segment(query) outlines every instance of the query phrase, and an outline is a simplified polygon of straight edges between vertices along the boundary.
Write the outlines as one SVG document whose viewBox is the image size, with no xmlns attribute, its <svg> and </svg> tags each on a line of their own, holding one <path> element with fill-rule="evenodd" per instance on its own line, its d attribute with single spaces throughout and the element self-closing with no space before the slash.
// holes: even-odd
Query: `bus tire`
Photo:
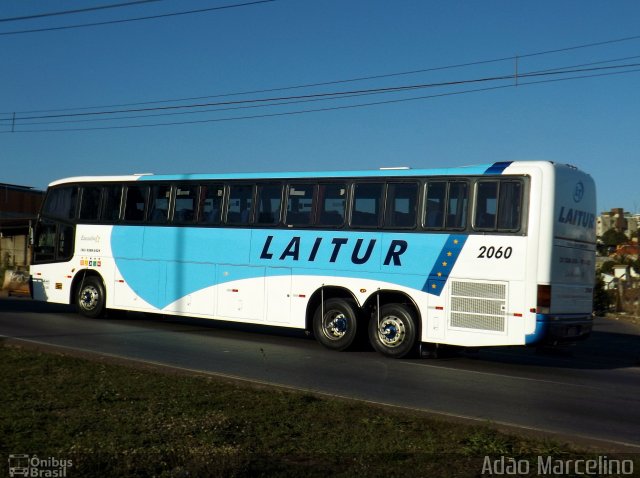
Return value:
<svg viewBox="0 0 640 478">
<path fill-rule="evenodd" d="M 76 303 L 78 311 L 81 315 L 91 318 L 97 318 L 104 315 L 106 302 L 106 298 L 104 286 L 100 278 L 93 276 L 89 276 L 83 280 L 76 296 Z"/>
<path fill-rule="evenodd" d="M 402 304 L 386 304 L 381 307 L 379 317 L 375 313 L 369 323 L 369 339 L 371 344 L 375 350 L 386 356 L 394 358 L 402 358 L 414 353 L 416 351 L 417 335 L 417 329 L 415 315 L 411 309 Z"/>
<path fill-rule="evenodd" d="M 322 345 L 332 350 L 343 351 L 350 347 L 353 343 L 357 335 L 358 319 L 358 307 L 352 299 L 333 298 L 325 301 L 324 306 L 320 305 L 315 312 L 313 320 L 313 331 L 316 338 Z"/>
</svg>

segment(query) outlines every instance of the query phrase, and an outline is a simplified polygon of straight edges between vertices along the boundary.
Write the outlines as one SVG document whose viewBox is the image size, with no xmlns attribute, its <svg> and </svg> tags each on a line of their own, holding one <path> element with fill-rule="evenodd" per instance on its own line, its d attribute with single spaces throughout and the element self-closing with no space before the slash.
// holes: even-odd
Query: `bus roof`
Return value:
<svg viewBox="0 0 640 478">
<path fill-rule="evenodd" d="M 143 181 L 173 181 L 242 180 L 275 179 L 351 178 L 356 177 L 403 177 L 426 176 L 472 176 L 490 174 L 501 174 L 510 166 L 539 168 L 543 165 L 547 166 L 555 164 L 549 161 L 509 161 L 447 168 L 425 169 L 395 169 L 384 168 L 373 170 L 345 170 L 323 171 L 271 172 L 225 173 L 162 174 L 158 175 L 148 173 L 112 176 L 82 176 L 59 179 L 49 184 L 49 187 L 67 183 L 88 182 L 120 182 Z"/>
</svg>

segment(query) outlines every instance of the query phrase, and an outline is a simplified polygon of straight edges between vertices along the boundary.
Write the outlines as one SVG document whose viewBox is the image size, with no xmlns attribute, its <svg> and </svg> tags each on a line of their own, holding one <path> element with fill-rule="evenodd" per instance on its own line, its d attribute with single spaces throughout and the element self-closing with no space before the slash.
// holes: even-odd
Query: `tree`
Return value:
<svg viewBox="0 0 640 478">
<path fill-rule="evenodd" d="M 613 275 L 614 271 L 614 267 L 617 263 L 614 261 L 607 261 L 602 264 L 600 268 L 600 272 L 603 273 Z"/>
<path fill-rule="evenodd" d="M 614 247 L 619 245 L 628 243 L 629 240 L 625 233 L 614 229 L 609 229 L 602 235 L 601 239 L 604 245 L 610 247 Z"/>
<path fill-rule="evenodd" d="M 604 285 L 604 281 L 600 278 L 596 278 L 596 281 L 593 294 L 593 310 L 596 315 L 601 316 L 605 315 L 608 310 L 613 302 L 611 296 L 605 289 Z"/>
</svg>

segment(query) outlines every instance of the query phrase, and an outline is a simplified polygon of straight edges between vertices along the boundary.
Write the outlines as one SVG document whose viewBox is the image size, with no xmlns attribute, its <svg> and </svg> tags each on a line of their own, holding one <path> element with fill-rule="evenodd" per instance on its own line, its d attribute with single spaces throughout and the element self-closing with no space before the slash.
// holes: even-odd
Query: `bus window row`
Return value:
<svg viewBox="0 0 640 478">
<path fill-rule="evenodd" d="M 523 222 L 524 180 L 516 178 L 479 178 L 475 180 L 453 178 L 439 179 L 423 180 L 351 180 L 316 183 L 305 182 L 209 183 L 166 183 L 144 182 L 123 184 L 93 183 L 52 188 L 48 193 L 42 215 L 73 222 L 178 225 L 278 227 L 313 227 L 414 230 L 459 231 L 470 229 L 486 232 L 518 232 Z"/>
</svg>

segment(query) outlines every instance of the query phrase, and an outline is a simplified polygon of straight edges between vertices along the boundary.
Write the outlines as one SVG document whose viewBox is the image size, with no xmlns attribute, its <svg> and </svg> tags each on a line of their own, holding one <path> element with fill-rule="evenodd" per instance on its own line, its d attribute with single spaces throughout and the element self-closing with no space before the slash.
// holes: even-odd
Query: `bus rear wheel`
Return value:
<svg viewBox="0 0 640 478">
<path fill-rule="evenodd" d="M 417 340 L 417 329 L 415 316 L 412 310 L 403 304 L 388 304 L 381 307 L 379 316 L 375 313 L 369 323 L 369 340 L 374 349 L 384 355 L 394 358 L 403 358 L 415 352 Z"/>
<path fill-rule="evenodd" d="M 78 311 L 81 315 L 92 318 L 96 318 L 100 317 L 104 314 L 106 301 L 104 285 L 100 279 L 90 275 L 83 280 L 77 294 L 76 301 Z"/>
<path fill-rule="evenodd" d="M 329 349 L 341 351 L 345 350 L 352 345 L 357 335 L 358 315 L 358 309 L 354 301 L 349 299 L 333 298 L 327 300 L 318 307 L 314 315 L 313 324 L 314 335 L 321 344 Z"/>
</svg>

